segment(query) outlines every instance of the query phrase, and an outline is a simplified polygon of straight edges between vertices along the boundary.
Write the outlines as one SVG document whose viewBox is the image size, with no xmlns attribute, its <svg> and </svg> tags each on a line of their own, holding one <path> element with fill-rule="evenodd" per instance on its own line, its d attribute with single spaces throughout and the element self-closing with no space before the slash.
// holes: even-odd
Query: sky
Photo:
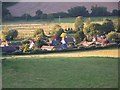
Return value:
<svg viewBox="0 0 120 90">
<path fill-rule="evenodd" d="M 73 7 L 78 6 L 85 6 L 90 13 L 91 9 L 91 6 L 95 5 L 107 7 L 108 9 L 108 11 L 112 11 L 114 9 L 118 9 L 118 2 L 20 2 L 16 4 L 15 5 L 8 8 L 12 14 L 12 15 L 16 16 L 20 16 L 24 14 L 25 13 L 27 13 L 33 16 L 34 16 L 36 11 L 39 9 L 40 9 L 45 13 L 50 14 L 48 13 L 63 12 L 67 12 L 67 10 Z"/>
</svg>

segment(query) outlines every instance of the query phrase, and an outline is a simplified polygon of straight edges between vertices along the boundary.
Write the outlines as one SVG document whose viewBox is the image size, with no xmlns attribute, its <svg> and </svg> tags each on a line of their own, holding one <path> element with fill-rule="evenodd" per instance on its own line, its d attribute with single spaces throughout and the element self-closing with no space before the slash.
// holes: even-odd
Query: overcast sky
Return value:
<svg viewBox="0 0 120 90">
<path fill-rule="evenodd" d="M 108 11 L 112 11 L 114 9 L 118 9 L 118 3 L 116 2 L 20 2 L 16 4 L 15 5 L 8 8 L 12 14 L 13 15 L 17 16 L 21 16 L 22 14 L 27 13 L 33 16 L 35 15 L 35 11 L 39 9 L 41 9 L 44 13 L 48 13 L 63 12 L 67 12 L 67 10 L 73 7 L 78 6 L 85 6 L 89 11 L 91 10 L 91 6 L 98 4 L 96 5 L 101 6 L 103 6 L 108 8 Z"/>
</svg>

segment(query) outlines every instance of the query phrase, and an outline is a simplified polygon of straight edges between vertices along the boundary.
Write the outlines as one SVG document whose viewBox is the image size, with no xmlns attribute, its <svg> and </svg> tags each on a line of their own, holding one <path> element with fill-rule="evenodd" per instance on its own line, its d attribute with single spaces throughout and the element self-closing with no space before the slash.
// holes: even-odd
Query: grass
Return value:
<svg viewBox="0 0 120 90">
<path fill-rule="evenodd" d="M 48 58 L 50 57 L 44 58 L 40 58 L 34 57 L 36 58 L 14 58 L 3 60 L 3 88 L 21 88 L 19 87 L 28 88 L 114 88 L 118 87 L 118 59 L 116 58 L 110 58 L 92 57 L 88 57 L 68 58 L 58 57 Z"/>
<path fill-rule="evenodd" d="M 70 18 L 72 17 L 68 18 L 62 18 L 61 17 L 60 22 L 59 22 L 59 18 L 57 18 L 51 21 L 43 20 L 31 20 L 27 21 L 23 20 L 17 21 L 11 21 L 3 22 L 3 24 L 20 24 L 18 23 L 25 24 L 39 24 L 50 23 L 74 23 L 75 19 L 74 17 Z M 112 19 L 116 19 L 119 17 L 115 16 L 110 16 L 106 17 L 89 17 L 93 20 L 92 21 L 96 22 L 99 21 L 103 21 L 104 18 L 108 18 L 114 20 Z M 83 19 L 85 22 L 87 18 L 90 18 L 88 17 L 83 17 Z"/>
</svg>

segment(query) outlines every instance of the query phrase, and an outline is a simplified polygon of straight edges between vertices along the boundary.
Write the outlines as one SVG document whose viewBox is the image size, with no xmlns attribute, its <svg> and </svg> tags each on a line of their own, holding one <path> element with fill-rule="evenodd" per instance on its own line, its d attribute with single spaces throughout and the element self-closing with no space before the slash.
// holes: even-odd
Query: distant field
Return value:
<svg viewBox="0 0 120 90">
<path fill-rule="evenodd" d="M 41 20 L 35 20 L 27 21 L 23 20 L 19 21 L 15 21 L 3 22 L 3 24 L 41 24 L 42 22 L 42 24 L 46 23 L 74 23 L 75 19 L 76 18 L 62 18 L 61 17 L 60 22 L 59 21 L 58 17 L 57 19 L 55 19 L 52 21 L 51 22 L 47 21 L 43 20 L 45 21 Z M 119 17 L 115 17 L 111 16 L 109 17 L 89 17 L 93 20 L 92 21 L 98 22 L 96 21 L 101 21 L 106 18 L 113 19 L 111 20 L 116 19 Z M 84 17 L 83 19 L 85 22 L 87 18 L 90 18 L 88 17 Z"/>
<path fill-rule="evenodd" d="M 86 57 L 66 58 L 60 57 L 44 58 L 40 58 L 37 57 L 33 58 L 14 58 L 3 60 L 3 88 L 46 88 L 117 88 L 118 86 L 118 59 L 116 58 L 111 58 L 91 57 Z"/>
<path fill-rule="evenodd" d="M 75 18 L 61 18 L 61 20 L 62 21 L 58 22 L 58 19 L 56 19 L 50 22 L 48 21 L 39 20 L 25 21 L 16 21 L 12 22 L 14 21 L 7 22 L 3 22 L 3 27 L 8 27 L 10 29 L 14 29 L 18 30 L 19 34 L 18 33 L 18 37 L 24 37 L 24 38 L 28 37 L 32 37 L 34 32 L 37 28 L 43 28 L 46 34 L 48 34 L 48 33 L 53 31 L 53 28 L 55 24 L 59 24 L 63 29 L 72 28 L 74 29 L 74 24 Z M 118 18 L 116 17 L 91 17 L 92 21 L 92 22 L 96 22 L 101 24 L 103 19 L 105 18 L 116 19 Z M 84 18 L 84 21 L 86 21 L 86 18 Z"/>
</svg>

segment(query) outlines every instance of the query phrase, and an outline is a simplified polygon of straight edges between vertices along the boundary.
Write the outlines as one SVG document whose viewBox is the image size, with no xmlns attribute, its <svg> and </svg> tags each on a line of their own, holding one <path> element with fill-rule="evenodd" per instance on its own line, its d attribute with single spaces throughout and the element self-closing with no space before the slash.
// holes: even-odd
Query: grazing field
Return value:
<svg viewBox="0 0 120 90">
<path fill-rule="evenodd" d="M 89 57 L 78 57 L 74 58 L 56 57 L 48 58 L 50 57 L 42 58 L 34 57 L 36 58 L 14 58 L 3 60 L 3 88 L 21 88 L 19 87 L 28 88 L 117 88 L 118 86 L 118 59 L 116 58 Z"/>
<path fill-rule="evenodd" d="M 18 30 L 18 37 L 26 38 L 27 37 L 32 37 L 34 32 L 37 28 L 43 28 L 46 34 L 47 34 L 53 31 L 53 26 L 54 28 L 55 24 L 59 24 L 63 29 L 72 28 L 74 31 L 74 24 L 75 18 L 61 18 L 61 20 L 59 23 L 59 19 L 54 19 L 54 20 L 50 22 L 45 20 L 39 20 L 25 21 L 15 21 L 11 22 L 13 21 L 7 22 L 3 22 L 3 26 L 2 24 L 3 27 L 8 27 L 10 29 L 14 29 Z M 113 20 L 119 18 L 117 17 L 91 17 L 93 23 L 96 22 L 101 24 L 103 20 L 103 19 L 108 18 L 112 19 Z M 89 17 L 84 17 L 83 20 L 86 21 L 86 19 Z"/>
</svg>

